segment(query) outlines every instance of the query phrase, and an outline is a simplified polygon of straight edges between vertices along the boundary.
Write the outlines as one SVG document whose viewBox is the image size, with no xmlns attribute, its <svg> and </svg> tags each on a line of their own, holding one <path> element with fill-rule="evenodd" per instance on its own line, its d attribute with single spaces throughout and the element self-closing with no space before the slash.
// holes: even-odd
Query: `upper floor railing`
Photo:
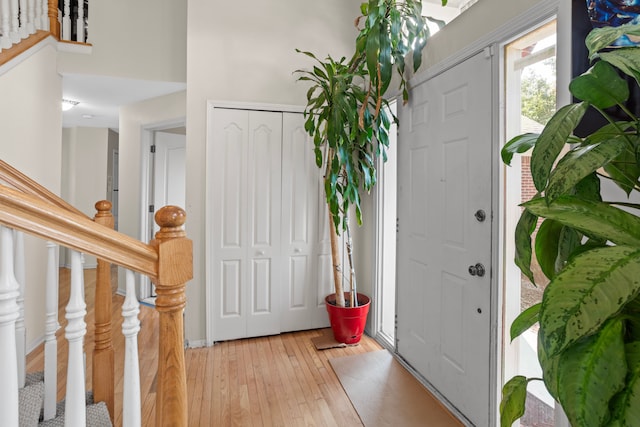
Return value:
<svg viewBox="0 0 640 427">
<path fill-rule="evenodd" d="M 60 41 L 84 44 L 89 44 L 88 20 L 89 0 L 0 0 L 0 65 L 6 62 L 50 35 Z"/>
</svg>

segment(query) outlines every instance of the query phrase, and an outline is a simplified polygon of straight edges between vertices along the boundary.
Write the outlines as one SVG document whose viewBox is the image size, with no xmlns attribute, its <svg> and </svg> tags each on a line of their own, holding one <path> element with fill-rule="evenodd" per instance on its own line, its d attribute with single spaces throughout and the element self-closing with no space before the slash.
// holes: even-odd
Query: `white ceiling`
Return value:
<svg viewBox="0 0 640 427">
<path fill-rule="evenodd" d="M 80 102 L 74 108 L 63 112 L 63 127 L 96 127 L 118 129 L 119 125 L 119 107 L 187 89 L 185 83 L 147 81 L 101 76 L 93 76 L 74 74 L 64 74 L 62 78 L 63 88 L 63 98 Z"/>
</svg>

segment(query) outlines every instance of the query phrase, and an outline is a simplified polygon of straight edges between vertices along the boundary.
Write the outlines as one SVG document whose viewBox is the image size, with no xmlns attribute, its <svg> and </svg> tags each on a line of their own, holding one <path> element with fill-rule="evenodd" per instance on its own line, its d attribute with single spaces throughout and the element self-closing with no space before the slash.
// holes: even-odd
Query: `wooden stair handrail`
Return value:
<svg viewBox="0 0 640 427">
<path fill-rule="evenodd" d="M 157 279 L 158 273 L 158 254 L 155 248 L 122 233 L 115 231 L 96 223 L 86 216 L 71 212 L 65 208 L 46 202 L 35 196 L 29 194 L 25 194 L 4 185 L 0 185 L 0 223 L 12 228 L 18 229 L 24 232 L 97 257 L 105 261 L 125 267 L 148 276 L 153 280 Z"/>
<path fill-rule="evenodd" d="M 73 206 L 41 185 L 7 163 L 0 159 L 0 180 L 4 181 L 8 184 L 24 193 L 33 195 L 43 200 L 68 210 L 82 216 L 88 217 L 78 209 Z"/>
<path fill-rule="evenodd" d="M 153 241 L 148 245 L 66 209 L 4 185 L 0 185 L 0 224 L 22 231 L 96 257 L 104 261 L 116 264 L 149 276 L 157 287 L 156 309 L 159 313 L 159 337 L 158 388 L 156 396 L 156 426 L 188 427 L 186 375 L 184 351 L 184 330 L 183 315 L 186 304 L 186 283 L 193 278 L 193 252 L 191 240 L 187 238 L 183 228 L 186 216 L 184 210 L 174 206 L 163 207 L 156 214 L 156 222 L 160 227 Z"/>
</svg>

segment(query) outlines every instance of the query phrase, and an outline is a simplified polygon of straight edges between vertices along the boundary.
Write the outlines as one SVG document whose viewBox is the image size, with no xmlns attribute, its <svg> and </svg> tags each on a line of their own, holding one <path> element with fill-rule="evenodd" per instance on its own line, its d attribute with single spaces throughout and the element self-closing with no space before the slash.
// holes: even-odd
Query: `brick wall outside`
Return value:
<svg viewBox="0 0 640 427">
<path fill-rule="evenodd" d="M 521 194 L 522 202 L 527 201 L 534 197 L 537 192 L 534 185 L 531 175 L 530 170 L 530 161 L 531 157 L 523 155 L 521 158 L 521 166 L 522 170 L 521 179 Z"/>
</svg>

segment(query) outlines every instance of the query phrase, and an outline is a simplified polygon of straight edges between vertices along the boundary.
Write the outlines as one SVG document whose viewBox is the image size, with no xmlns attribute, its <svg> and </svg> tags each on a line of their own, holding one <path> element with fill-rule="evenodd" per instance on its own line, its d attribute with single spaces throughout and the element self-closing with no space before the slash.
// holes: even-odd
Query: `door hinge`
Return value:
<svg viewBox="0 0 640 427">
<path fill-rule="evenodd" d="M 155 212 L 155 208 L 153 204 L 152 204 L 150 205 L 149 206 L 149 213 L 153 213 Z"/>
<path fill-rule="evenodd" d="M 150 151 L 151 153 L 155 153 L 156 151 L 156 145 L 154 144 L 150 146 Z"/>
<path fill-rule="evenodd" d="M 485 58 L 489 59 L 490 58 L 494 55 L 494 46 L 492 45 L 484 48 L 484 52 Z"/>
</svg>

